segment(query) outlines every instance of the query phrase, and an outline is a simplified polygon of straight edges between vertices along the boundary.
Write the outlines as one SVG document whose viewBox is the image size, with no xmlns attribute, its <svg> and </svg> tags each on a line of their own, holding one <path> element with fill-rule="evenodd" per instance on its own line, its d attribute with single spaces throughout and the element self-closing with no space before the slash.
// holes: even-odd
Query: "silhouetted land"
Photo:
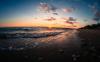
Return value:
<svg viewBox="0 0 100 62">
<path fill-rule="evenodd" d="M 96 24 L 88 25 L 86 26 L 79 29 L 100 29 L 100 23 Z"/>
</svg>

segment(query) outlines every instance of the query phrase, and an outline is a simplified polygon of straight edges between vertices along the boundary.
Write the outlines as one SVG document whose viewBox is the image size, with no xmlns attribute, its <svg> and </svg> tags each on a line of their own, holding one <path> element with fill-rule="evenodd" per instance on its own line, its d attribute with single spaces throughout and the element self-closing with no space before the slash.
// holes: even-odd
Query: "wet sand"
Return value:
<svg viewBox="0 0 100 62">
<path fill-rule="evenodd" d="M 99 44 L 100 44 L 99 40 L 100 34 L 99 35 L 99 30 L 69 30 L 65 31 L 55 36 L 51 36 L 43 38 L 28 38 L 12 39 L 6 39 L 6 41 L 3 39 L 0 40 L 2 44 L 0 45 L 6 44 L 8 48 L 7 49 L 3 48 L 1 48 L 0 53 L 0 62 L 2 61 L 2 62 L 6 61 L 7 62 L 17 62 L 15 61 L 20 62 L 98 62 L 100 57 L 99 52 L 100 52 L 99 49 Z M 14 42 L 15 41 L 17 42 Z"/>
</svg>

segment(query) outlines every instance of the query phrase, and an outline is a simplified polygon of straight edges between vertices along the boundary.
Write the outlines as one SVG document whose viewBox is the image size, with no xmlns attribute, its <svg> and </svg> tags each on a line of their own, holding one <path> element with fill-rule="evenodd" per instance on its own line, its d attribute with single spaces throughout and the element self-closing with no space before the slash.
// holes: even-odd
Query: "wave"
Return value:
<svg viewBox="0 0 100 62">
<path fill-rule="evenodd" d="M 43 33 L 0 33 L 0 37 L 1 39 L 10 38 L 39 38 L 43 37 L 54 36 L 59 34 L 63 32 L 45 32 Z"/>
</svg>

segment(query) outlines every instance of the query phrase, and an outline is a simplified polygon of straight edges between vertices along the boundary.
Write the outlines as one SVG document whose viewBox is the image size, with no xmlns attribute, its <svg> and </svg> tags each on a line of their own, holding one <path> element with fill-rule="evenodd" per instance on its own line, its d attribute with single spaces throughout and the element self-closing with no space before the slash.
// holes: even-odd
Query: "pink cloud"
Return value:
<svg viewBox="0 0 100 62">
<path fill-rule="evenodd" d="M 52 17 L 45 19 L 47 21 L 52 21 L 57 19 L 53 17 Z"/>
<path fill-rule="evenodd" d="M 66 13 L 69 13 L 73 12 L 73 8 L 62 8 L 62 11 Z"/>
</svg>

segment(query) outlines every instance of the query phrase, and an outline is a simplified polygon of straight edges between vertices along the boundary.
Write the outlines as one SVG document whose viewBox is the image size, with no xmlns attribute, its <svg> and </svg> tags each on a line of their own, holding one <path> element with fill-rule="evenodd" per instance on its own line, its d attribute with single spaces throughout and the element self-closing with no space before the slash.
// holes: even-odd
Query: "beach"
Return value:
<svg viewBox="0 0 100 62">
<path fill-rule="evenodd" d="M 22 37 L 14 37 L 10 36 L 6 37 L 6 39 L 2 38 L 0 38 L 0 56 L 1 60 L 0 61 L 12 62 L 16 61 L 19 62 L 23 61 L 21 62 L 68 62 L 66 61 L 71 62 L 94 62 L 99 61 L 100 56 L 99 55 L 99 44 L 100 44 L 99 40 L 100 34 L 99 35 L 99 30 L 92 30 L 82 29 L 78 30 L 74 29 L 68 30 L 61 30 L 55 29 L 57 30 L 47 30 L 43 32 L 43 31 L 39 33 L 38 32 L 39 37 L 33 37 L 35 36 L 30 37 L 30 35 L 26 33 L 28 35 L 24 35 L 28 37 L 24 37 L 23 38 L 21 33 L 21 35 L 19 33 L 19 36 L 20 36 Z M 40 33 L 46 33 L 44 34 L 47 36 L 45 36 L 42 34 L 42 37 Z M 34 35 L 34 33 L 32 32 L 30 33 Z M 49 32 L 49 36 L 48 34 Z M 52 33 L 54 34 L 51 34 Z M 58 34 L 55 34 L 56 33 Z"/>
</svg>

